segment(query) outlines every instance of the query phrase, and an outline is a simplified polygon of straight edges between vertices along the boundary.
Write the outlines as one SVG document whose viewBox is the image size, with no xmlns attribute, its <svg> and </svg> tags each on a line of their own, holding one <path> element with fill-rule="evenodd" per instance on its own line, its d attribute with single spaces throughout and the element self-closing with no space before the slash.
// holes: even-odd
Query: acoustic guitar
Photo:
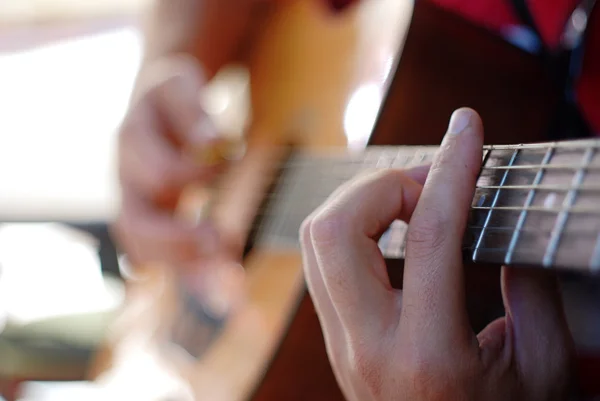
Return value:
<svg viewBox="0 0 600 401">
<path fill-rule="evenodd" d="M 261 143 L 249 145 L 248 154 L 271 161 L 258 191 L 267 195 L 255 200 L 257 188 L 241 185 L 236 189 L 258 205 L 244 260 L 246 295 L 245 304 L 228 317 L 214 316 L 203 310 L 183 291 L 171 268 L 152 268 L 143 279 L 129 283 L 126 306 L 90 372 L 90 378 L 107 389 L 113 399 L 160 400 L 343 400 L 329 365 L 319 324 L 303 281 L 297 234 L 300 222 L 342 182 L 366 169 L 400 167 L 428 162 L 443 135 L 451 111 L 466 104 L 480 111 L 486 127 L 486 148 L 465 240 L 468 306 L 476 330 L 503 312 L 499 286 L 499 264 L 520 264 L 569 272 L 587 283 L 594 282 L 594 273 L 600 270 L 600 211 L 597 194 L 600 189 L 600 141 L 546 142 L 545 136 L 558 100 L 557 93 L 538 59 L 426 2 L 370 1 L 333 17 L 318 0 L 300 0 L 282 3 L 263 25 L 249 55 L 252 95 L 252 123 L 248 129 L 260 132 Z M 386 95 L 367 140 L 348 134 L 344 112 L 353 92 L 375 76 Z M 404 224 L 393 224 L 379 243 L 389 262 L 388 270 L 394 285 L 401 287 Z M 364 62 L 382 56 L 372 40 L 380 36 L 394 37 L 384 50 L 395 56 L 373 67 Z M 388 16 L 378 27 L 362 25 L 369 12 Z"/>
</svg>

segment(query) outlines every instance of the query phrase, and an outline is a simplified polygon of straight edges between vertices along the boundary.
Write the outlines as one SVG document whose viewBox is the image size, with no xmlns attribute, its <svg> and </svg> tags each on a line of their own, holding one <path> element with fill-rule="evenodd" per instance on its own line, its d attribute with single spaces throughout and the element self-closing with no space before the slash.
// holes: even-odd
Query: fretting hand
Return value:
<svg viewBox="0 0 600 401">
<path fill-rule="evenodd" d="M 326 203 L 306 220 L 301 231 L 305 271 L 308 285 L 322 325 L 330 360 L 339 383 L 347 398 L 354 401 L 413 400 L 499 400 L 547 401 L 567 399 L 572 355 L 572 342 L 563 312 L 555 278 L 547 272 L 504 267 L 502 274 L 502 289 L 507 316 L 493 322 L 477 335 L 470 326 L 465 304 L 465 285 L 461 251 L 462 239 L 482 157 L 483 130 L 479 115 L 468 109 L 461 109 L 453 115 L 448 132 L 426 178 L 418 171 L 391 171 L 379 172 L 354 180 L 338 190 Z M 409 222 L 403 287 L 402 291 L 391 288 L 382 254 L 376 240 L 395 218 Z"/>
</svg>

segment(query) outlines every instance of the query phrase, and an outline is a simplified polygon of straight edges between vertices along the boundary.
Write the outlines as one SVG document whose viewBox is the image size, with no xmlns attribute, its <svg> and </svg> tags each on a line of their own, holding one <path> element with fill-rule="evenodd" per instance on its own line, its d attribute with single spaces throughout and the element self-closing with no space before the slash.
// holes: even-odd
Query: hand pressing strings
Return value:
<svg viewBox="0 0 600 401">
<path fill-rule="evenodd" d="M 323 330 L 329 357 L 339 383 L 347 398 L 355 401 L 414 400 L 533 401 L 566 400 L 568 396 L 573 354 L 572 340 L 564 315 L 555 277 L 549 272 L 503 267 L 501 283 L 506 315 L 476 334 L 470 326 L 465 303 L 465 289 L 461 243 L 482 157 L 483 129 L 479 116 L 471 109 L 460 109 L 453 114 L 448 131 L 426 177 L 413 171 L 389 170 L 363 176 L 343 186 L 303 223 L 301 237 L 306 278 Z M 408 223 L 403 291 L 391 288 L 383 257 L 377 245 L 377 238 L 397 218 Z"/>
</svg>

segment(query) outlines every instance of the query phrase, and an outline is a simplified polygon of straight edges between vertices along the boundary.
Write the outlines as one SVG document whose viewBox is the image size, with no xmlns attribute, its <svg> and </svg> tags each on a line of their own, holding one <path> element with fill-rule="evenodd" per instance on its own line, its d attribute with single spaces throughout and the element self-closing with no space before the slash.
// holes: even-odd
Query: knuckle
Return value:
<svg viewBox="0 0 600 401">
<path fill-rule="evenodd" d="M 454 386 L 460 388 L 461 384 L 460 373 L 456 371 L 450 372 L 444 369 L 443 364 L 430 358 L 418 357 L 414 357 L 405 361 L 402 365 L 402 371 L 400 375 L 404 388 L 409 389 L 409 393 L 413 395 L 415 399 L 440 400 L 446 399 L 448 393 L 453 393 Z"/>
<path fill-rule="evenodd" d="M 434 252 L 442 245 L 445 239 L 445 230 L 449 223 L 448 218 L 438 211 L 430 209 L 409 224 L 406 238 L 408 247 L 420 254 L 424 252 L 427 254 Z"/>
<path fill-rule="evenodd" d="M 334 244 L 338 242 L 341 236 L 348 232 L 348 216 L 339 211 L 324 211 L 313 218 L 311 223 L 309 224 L 310 236 L 316 245 L 321 246 L 325 246 Z"/>
<path fill-rule="evenodd" d="M 312 216 L 307 216 L 303 221 L 301 225 L 299 230 L 300 238 L 302 245 L 304 246 L 310 242 L 311 240 L 311 234 Z"/>
<path fill-rule="evenodd" d="M 351 352 L 349 354 L 349 366 L 352 376 L 359 380 L 374 396 L 381 394 L 383 383 L 383 371 L 382 355 L 379 354 L 376 347 L 371 347 L 363 345 L 358 345 L 351 348 Z"/>
<path fill-rule="evenodd" d="M 422 358 L 414 358 L 402 364 L 404 365 L 403 379 L 409 383 L 413 389 L 417 390 L 417 393 L 421 393 L 423 388 L 429 388 L 434 380 L 437 376 L 437 372 L 433 369 L 434 364 L 427 360 Z"/>
</svg>

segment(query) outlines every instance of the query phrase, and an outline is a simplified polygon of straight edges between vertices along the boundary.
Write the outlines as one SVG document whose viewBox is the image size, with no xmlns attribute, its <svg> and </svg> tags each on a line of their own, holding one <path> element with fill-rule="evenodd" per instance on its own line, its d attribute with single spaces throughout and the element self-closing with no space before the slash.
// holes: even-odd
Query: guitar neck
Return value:
<svg viewBox="0 0 600 401">
<path fill-rule="evenodd" d="M 600 272 L 600 140 L 579 140 L 525 145 L 484 146 L 482 166 L 475 190 L 464 242 L 465 256 L 473 261 L 511 265 L 525 265 L 593 273 Z M 304 219 L 328 197 L 339 185 L 360 173 L 370 169 L 403 168 L 429 163 L 438 147 L 369 147 L 362 153 L 322 154 L 293 153 L 283 166 L 272 192 L 268 195 L 253 230 L 252 242 L 264 246 L 297 247 L 299 227 Z M 404 258 L 406 223 L 395 221 L 380 240 L 379 245 L 385 257 L 391 259 Z"/>
</svg>

